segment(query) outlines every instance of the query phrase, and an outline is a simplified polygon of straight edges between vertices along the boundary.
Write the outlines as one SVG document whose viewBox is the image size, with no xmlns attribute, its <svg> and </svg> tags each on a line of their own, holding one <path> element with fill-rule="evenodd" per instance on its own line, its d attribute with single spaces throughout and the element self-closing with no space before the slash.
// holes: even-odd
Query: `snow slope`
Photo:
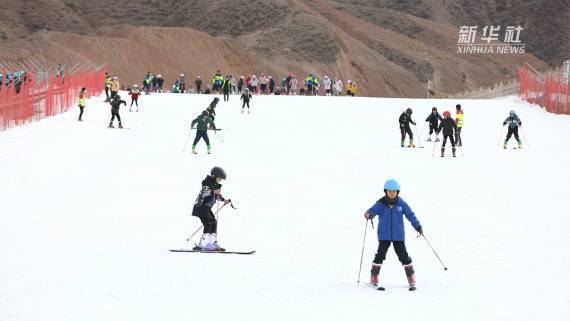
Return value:
<svg viewBox="0 0 570 321">
<path fill-rule="evenodd" d="M 121 112 L 129 129 L 106 129 L 110 109 L 100 98 L 90 100 L 82 123 L 76 122 L 77 110 L 0 134 L 0 321 L 251 320 L 564 320 L 570 312 L 568 267 L 570 263 L 569 247 L 570 117 L 550 114 L 513 98 L 493 100 L 465 100 L 464 157 L 448 158 L 432 157 L 432 145 L 424 141 L 425 149 L 400 149 L 397 119 L 403 107 L 412 106 L 419 129 L 432 106 L 452 110 L 457 101 L 321 97 L 255 97 L 251 114 L 240 114 L 237 95 L 228 103 L 220 102 L 216 124 L 223 129 L 218 138 L 211 134 L 214 154 L 208 156 L 201 141 L 198 156 L 182 152 L 189 123 L 213 97 L 165 94 L 142 97 L 141 113 Z M 403 270 L 391 248 L 380 275 L 387 292 L 381 293 L 356 282 L 365 222 L 361 214 L 382 195 L 382 183 L 391 176 L 401 181 L 402 195 L 416 212 L 431 243 L 450 269 L 445 272 L 426 244 L 407 223 L 407 247 L 415 265 L 418 291 L 408 293 Z M 168 248 L 190 247 L 184 239 L 201 224 L 189 214 L 203 178 L 215 164 L 228 171 L 223 193 L 234 200 L 239 210 L 222 209 L 220 219 L 220 244 L 231 250 L 257 249 L 256 255 L 245 256 L 169 253 Z M 530 148 L 502 150 L 497 145 L 502 123 L 509 109 L 518 110 Z M 375 231 L 368 229 L 362 279 L 366 281 L 377 244 Z"/>
</svg>

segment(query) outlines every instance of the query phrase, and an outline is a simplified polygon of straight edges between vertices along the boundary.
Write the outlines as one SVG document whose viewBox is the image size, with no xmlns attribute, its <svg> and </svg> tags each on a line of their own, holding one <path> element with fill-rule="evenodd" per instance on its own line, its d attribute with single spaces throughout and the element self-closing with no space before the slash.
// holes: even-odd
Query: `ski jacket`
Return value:
<svg viewBox="0 0 570 321">
<path fill-rule="evenodd" d="M 433 127 L 437 127 L 438 125 L 438 121 L 442 121 L 442 116 L 437 112 L 434 114 L 433 112 L 429 114 L 425 121 L 430 123 Z"/>
<path fill-rule="evenodd" d="M 131 89 L 130 93 L 129 93 L 132 99 L 136 99 L 138 98 L 140 94 L 140 90 L 138 89 Z"/>
<path fill-rule="evenodd" d="M 412 120 L 411 116 L 408 116 L 404 111 L 399 118 L 399 123 L 401 127 L 408 127 L 410 123 L 414 124 L 415 126 L 415 122 Z"/>
<path fill-rule="evenodd" d="M 120 85 L 119 81 L 115 80 L 112 80 L 111 85 L 111 91 L 115 91 L 118 92 L 120 89 Z"/>
<path fill-rule="evenodd" d="M 326 78 L 323 82 L 325 89 L 330 90 L 331 88 L 331 80 L 327 78 L 327 80 Z"/>
<path fill-rule="evenodd" d="M 249 102 L 252 97 L 251 93 L 243 93 L 240 98 L 242 100 L 247 103 L 248 102 Z"/>
<path fill-rule="evenodd" d="M 223 83 L 222 88 L 225 92 L 229 92 L 231 88 L 231 81 L 229 79 L 225 79 Z"/>
<path fill-rule="evenodd" d="M 117 111 L 118 111 L 121 104 L 122 104 L 126 105 L 126 101 L 122 100 L 113 99 L 110 103 L 112 107 L 112 110 Z"/>
<path fill-rule="evenodd" d="M 208 130 L 208 125 L 210 125 L 212 129 L 216 129 L 216 127 L 211 117 L 201 115 L 192 121 L 191 126 L 192 128 L 196 123 L 197 125 L 197 130 L 205 131 Z"/>
<path fill-rule="evenodd" d="M 513 115 L 515 116 L 510 116 L 503 122 L 503 126 L 508 124 L 509 128 L 513 129 L 517 127 L 522 125 L 522 123 L 520 119 L 519 119 L 517 115 Z"/>
<path fill-rule="evenodd" d="M 216 195 L 214 194 L 214 190 L 221 187 L 221 185 L 216 183 L 215 178 L 209 174 L 202 182 L 202 186 L 201 190 L 196 199 L 193 208 L 206 207 L 211 208 L 215 203 L 216 199 Z M 193 216 L 198 216 L 196 211 L 193 211 Z"/>
<path fill-rule="evenodd" d="M 464 115 L 462 110 L 461 110 L 456 113 L 456 123 L 458 128 L 461 128 L 463 125 L 464 119 Z"/>
<path fill-rule="evenodd" d="M 81 92 L 79 95 L 79 99 L 78 104 L 79 106 L 84 107 L 86 106 L 86 97 L 85 93 Z"/>
<path fill-rule="evenodd" d="M 411 223 L 415 230 L 418 231 L 421 229 L 421 225 L 414 213 L 405 201 L 400 197 L 397 198 L 396 202 L 391 208 L 389 204 L 386 196 L 384 196 L 373 205 L 368 211 L 371 215 L 371 219 L 377 216 L 379 217 L 378 230 L 378 240 L 405 241 L 405 235 L 403 217 L 405 216 L 407 220 Z"/>
<path fill-rule="evenodd" d="M 446 118 L 441 121 L 441 122 L 438 128 L 437 133 L 441 132 L 443 129 L 443 134 L 448 136 L 453 135 L 454 135 L 454 132 L 457 132 L 457 125 L 456 125 L 454 120 L 450 118 Z"/>
</svg>

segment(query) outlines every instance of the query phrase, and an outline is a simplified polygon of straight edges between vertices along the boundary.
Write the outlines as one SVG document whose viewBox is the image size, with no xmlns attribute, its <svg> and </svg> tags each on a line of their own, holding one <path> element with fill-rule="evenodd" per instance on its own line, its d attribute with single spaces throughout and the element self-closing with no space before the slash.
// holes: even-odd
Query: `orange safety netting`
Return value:
<svg viewBox="0 0 570 321">
<path fill-rule="evenodd" d="M 104 89 L 105 69 L 93 71 L 78 71 L 72 74 L 69 74 L 62 78 L 52 74 L 39 81 L 35 78 L 38 74 L 28 71 L 18 93 L 13 82 L 9 88 L 4 83 L 0 88 L 0 131 L 12 127 L 39 120 L 43 118 L 59 114 L 68 110 L 77 103 L 79 96 L 80 88 L 87 87 L 87 97 L 100 95 Z"/>
<path fill-rule="evenodd" d="M 570 93 L 570 86 L 559 75 L 552 73 L 548 73 L 543 76 L 532 70 L 531 70 L 525 65 L 519 69 L 520 87 L 520 97 L 525 100 L 531 103 L 537 104 L 545 108 L 549 112 L 560 114 L 570 114 L 570 101 L 569 97 Z"/>
</svg>

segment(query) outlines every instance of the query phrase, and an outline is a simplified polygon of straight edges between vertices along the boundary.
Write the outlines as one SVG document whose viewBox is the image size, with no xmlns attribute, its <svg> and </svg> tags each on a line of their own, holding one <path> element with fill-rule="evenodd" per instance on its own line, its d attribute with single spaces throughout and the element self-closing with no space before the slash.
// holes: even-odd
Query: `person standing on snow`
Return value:
<svg viewBox="0 0 570 321">
<path fill-rule="evenodd" d="M 442 117 L 438 112 L 436 107 L 433 107 L 431 112 L 429 116 L 425 119 L 425 122 L 429 122 L 429 135 L 427 141 L 430 142 L 432 141 L 431 137 L 432 133 L 436 132 L 436 137 L 435 142 L 439 142 L 439 139 L 437 135 L 437 131 L 439 124 L 439 123 L 442 119 Z"/>
<path fill-rule="evenodd" d="M 452 146 L 452 153 L 453 157 L 456 157 L 456 150 L 454 138 L 457 131 L 457 126 L 454 120 L 450 117 L 451 115 L 449 111 L 445 111 L 443 114 L 444 119 L 441 122 L 436 132 L 436 137 L 443 129 L 443 141 L 441 149 L 441 157 L 444 157 L 445 151 L 445 147 L 448 137 Z"/>
<path fill-rule="evenodd" d="M 118 128 L 123 128 L 119 112 L 120 105 L 123 104 L 126 106 L 126 101 L 120 99 L 122 98 L 117 94 L 115 94 L 112 99 L 110 103 L 112 108 L 111 109 L 112 119 L 111 117 L 110 123 L 108 127 L 110 128 L 114 128 L 113 123 L 113 122 L 116 116 L 117 119 L 119 124 Z"/>
<path fill-rule="evenodd" d="M 221 201 L 225 204 L 231 203 L 230 199 L 225 199 L 221 194 L 221 182 L 227 178 L 225 171 L 219 167 L 214 167 L 206 178 L 202 182 L 202 187 L 200 192 L 196 199 L 193 208 L 192 215 L 198 217 L 203 225 L 203 233 L 199 245 L 193 250 L 212 251 L 226 251 L 217 244 L 217 221 L 211 209 L 217 201 Z"/>
<path fill-rule="evenodd" d="M 243 99 L 242 109 L 242 113 L 244 112 L 244 108 L 247 103 L 248 110 L 248 113 L 250 113 L 250 105 L 249 103 L 252 98 L 252 96 L 249 90 L 249 89 L 246 88 L 240 98 L 242 101 Z"/>
<path fill-rule="evenodd" d="M 223 82 L 222 87 L 222 89 L 224 101 L 229 101 L 231 90 L 231 80 L 229 76 L 226 76 L 226 77 Z"/>
<path fill-rule="evenodd" d="M 457 146 L 461 147 L 462 145 L 461 132 L 463 126 L 464 120 L 464 115 L 463 110 L 460 104 L 456 104 L 456 123 L 457 127 L 456 138 L 456 142 Z"/>
<path fill-rule="evenodd" d="M 327 96 L 331 96 L 332 94 L 332 90 L 331 85 L 332 83 L 329 77 L 328 76 L 324 76 L 323 84 L 325 89 L 325 95 Z"/>
<path fill-rule="evenodd" d="M 105 76 L 104 84 L 105 86 L 106 102 L 109 102 L 111 98 L 110 95 L 110 91 L 112 80 L 112 78 L 106 71 Z"/>
<path fill-rule="evenodd" d="M 203 83 L 200 77 L 201 76 L 197 76 L 197 77 L 195 81 L 196 89 L 196 93 L 198 94 L 202 94 L 202 85 Z"/>
<path fill-rule="evenodd" d="M 522 124 L 521 120 L 519 118 L 516 114 L 514 110 L 510 110 L 509 117 L 503 122 L 503 126 L 507 125 L 508 123 L 508 132 L 506 138 L 504 142 L 503 147 L 505 149 L 507 148 L 507 144 L 513 134 L 518 143 L 518 148 L 521 149 L 522 147 L 522 143 L 519 137 L 518 132 L 518 128 L 523 125 Z"/>
<path fill-rule="evenodd" d="M 192 153 L 197 154 L 196 150 L 196 146 L 200 139 L 203 139 L 207 145 L 208 154 L 211 154 L 211 148 L 209 138 L 206 130 L 210 129 L 217 130 L 213 120 L 210 116 L 208 111 L 204 110 L 201 115 L 194 119 L 191 123 L 191 128 L 194 128 L 194 125 L 197 124 L 197 130 L 196 134 L 195 139 L 192 146 Z"/>
<path fill-rule="evenodd" d="M 84 114 L 84 109 L 86 105 L 86 87 L 82 87 L 79 95 L 78 106 L 80 109 L 80 113 L 78 119 L 78 121 L 83 121 L 82 118 L 83 112 Z"/>
<path fill-rule="evenodd" d="M 120 91 L 120 84 L 117 76 L 113 76 L 110 85 L 111 94 L 110 97 L 112 100 L 116 94 L 117 96 L 119 89 Z"/>
<path fill-rule="evenodd" d="M 138 112 L 139 110 L 138 99 L 140 95 L 141 92 L 140 91 L 137 84 L 134 84 L 132 89 L 130 90 L 129 94 L 131 97 L 131 105 L 130 103 L 129 111 L 132 111 L 133 102 L 136 106 L 136 111 Z"/>
<path fill-rule="evenodd" d="M 408 147 L 415 147 L 414 143 L 413 142 L 413 133 L 410 127 L 410 123 L 411 123 L 416 126 L 416 123 L 412 120 L 411 116 L 412 114 L 412 110 L 411 108 L 407 108 L 405 112 L 403 112 L 399 118 L 399 122 L 401 134 L 401 147 L 404 147 L 405 143 L 406 134 L 410 135 L 409 136 L 409 143 Z"/>
<path fill-rule="evenodd" d="M 410 291 L 415 290 L 415 273 L 412 265 L 412 261 L 407 252 L 405 244 L 404 217 L 410 222 L 419 235 L 423 235 L 423 230 L 421 224 L 408 204 L 399 196 L 400 190 L 400 185 L 395 179 L 388 179 L 384 185 L 384 196 L 377 201 L 371 208 L 364 213 L 364 217 L 371 220 L 378 215 L 379 220 L 378 227 L 378 235 L 379 245 L 372 264 L 370 283 L 374 286 L 378 286 L 380 269 L 386 257 L 387 251 L 392 243 L 399 260 L 403 266 L 407 277 Z M 384 290 L 384 287 L 378 287 L 379 290 Z"/>
<path fill-rule="evenodd" d="M 244 85 L 244 76 L 241 76 L 237 84 L 237 90 L 238 92 L 242 92 L 242 89 Z"/>
</svg>

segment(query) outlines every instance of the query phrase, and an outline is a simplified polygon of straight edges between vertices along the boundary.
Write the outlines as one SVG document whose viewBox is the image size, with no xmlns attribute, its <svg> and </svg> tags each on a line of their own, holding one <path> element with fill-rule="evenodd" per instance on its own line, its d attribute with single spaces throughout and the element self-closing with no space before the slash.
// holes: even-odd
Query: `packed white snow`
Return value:
<svg viewBox="0 0 570 321">
<path fill-rule="evenodd" d="M 327 97 L 254 96 L 251 114 L 241 114 L 239 96 L 218 105 L 215 123 L 222 131 L 210 134 L 214 153 L 207 156 L 204 142 L 199 142 L 197 155 L 182 152 L 191 120 L 207 107 L 213 96 L 162 94 L 140 97 L 141 111 L 129 113 L 128 108 L 120 107 L 126 129 L 107 129 L 111 109 L 100 96 L 89 100 L 82 122 L 77 122 L 78 110 L 0 133 L 0 320 L 4 321 L 309 320 L 565 320 L 570 313 L 569 286 L 570 242 L 570 117 L 550 114 L 535 106 L 510 98 L 491 100 L 427 100 Z M 396 178 L 402 185 L 401 195 L 417 214 L 427 237 L 450 270 L 445 271 L 425 242 L 406 221 L 407 247 L 416 271 L 417 292 L 409 292 L 403 269 L 391 247 L 379 278 L 388 291 L 382 293 L 366 285 L 377 244 L 376 232 L 368 226 L 360 286 L 357 279 L 365 222 L 362 213 L 383 195 L 382 186 L 387 178 Z M 220 212 L 219 243 L 228 250 L 257 250 L 256 254 L 247 256 L 168 252 L 172 249 L 193 247 L 186 239 L 201 223 L 190 213 L 203 179 L 214 165 L 223 167 L 229 175 L 223 186 L 223 195 L 232 199 L 238 209 L 225 208 Z M 439 158 L 439 147 L 425 141 L 427 130 L 424 121 L 433 106 L 453 112 L 456 102 L 464 107 L 463 148 L 456 157 Z M 424 148 L 401 148 L 397 118 L 405 107 L 412 107 Z M 514 137 L 506 151 L 498 146 L 502 123 L 512 108 L 522 118 L 523 150 L 514 150 Z"/>
</svg>

